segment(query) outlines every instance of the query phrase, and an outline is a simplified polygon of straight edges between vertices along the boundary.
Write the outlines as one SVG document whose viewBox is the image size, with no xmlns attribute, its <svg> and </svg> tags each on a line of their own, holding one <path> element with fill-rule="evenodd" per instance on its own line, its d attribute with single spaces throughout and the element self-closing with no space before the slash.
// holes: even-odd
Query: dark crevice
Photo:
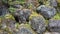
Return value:
<svg viewBox="0 0 60 34">
<path fill-rule="evenodd" d="M 19 18 L 16 16 L 14 16 L 14 17 L 17 23 L 18 21 L 19 23 Z"/>
</svg>

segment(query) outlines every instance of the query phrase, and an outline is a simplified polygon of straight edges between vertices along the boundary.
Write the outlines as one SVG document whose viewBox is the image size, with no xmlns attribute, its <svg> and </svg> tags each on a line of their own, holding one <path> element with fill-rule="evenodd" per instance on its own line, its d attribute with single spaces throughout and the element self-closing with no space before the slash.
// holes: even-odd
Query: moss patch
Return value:
<svg viewBox="0 0 60 34">
<path fill-rule="evenodd" d="M 54 19 L 58 19 L 59 21 L 60 17 L 60 14 L 58 13 L 52 18 Z"/>
</svg>

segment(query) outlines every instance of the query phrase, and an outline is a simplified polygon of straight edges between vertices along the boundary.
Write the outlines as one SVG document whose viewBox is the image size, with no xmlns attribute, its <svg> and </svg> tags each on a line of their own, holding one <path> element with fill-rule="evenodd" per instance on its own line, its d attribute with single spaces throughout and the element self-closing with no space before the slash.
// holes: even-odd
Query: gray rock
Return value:
<svg viewBox="0 0 60 34">
<path fill-rule="evenodd" d="M 16 34 L 34 34 L 34 33 L 30 27 L 27 27 L 28 25 L 27 26 L 23 24 L 24 25 L 22 25 L 17 29 L 19 30 L 14 33 Z"/>
<path fill-rule="evenodd" d="M 35 18 L 34 15 L 30 21 L 30 24 L 33 29 L 36 30 L 37 33 L 40 34 L 41 34 L 45 31 L 46 27 L 44 18 L 40 16 L 36 16 Z"/>
<path fill-rule="evenodd" d="M 57 8 L 57 11 L 60 15 L 60 8 Z"/>
<path fill-rule="evenodd" d="M 1 32 L 0 30 L 0 34 L 3 34 L 2 30 Z"/>
<path fill-rule="evenodd" d="M 23 10 L 19 10 L 14 13 L 15 18 L 21 23 L 25 23 L 28 19 L 29 21 L 29 15 L 30 17 L 31 11 L 29 9 L 25 9 Z"/>
<path fill-rule="evenodd" d="M 53 19 L 49 20 L 48 29 L 49 31 L 54 32 L 60 32 L 60 20 L 56 20 Z"/>
<path fill-rule="evenodd" d="M 60 34 L 59 32 L 46 32 L 43 34 Z"/>
<path fill-rule="evenodd" d="M 3 29 L 7 28 L 11 29 L 12 32 L 15 28 L 15 25 L 16 21 L 11 19 L 6 19 L 4 18 L 1 23 L 1 29 Z"/>
<path fill-rule="evenodd" d="M 8 31 L 2 30 L 1 29 L 0 34 L 10 34 Z"/>
<path fill-rule="evenodd" d="M 50 6 L 57 7 L 57 0 L 47 0 L 50 2 Z"/>
<path fill-rule="evenodd" d="M 18 31 L 20 32 L 16 34 L 33 34 L 30 30 L 25 28 L 22 28 Z"/>
<path fill-rule="evenodd" d="M 44 6 L 46 5 L 42 5 L 37 8 L 37 12 L 42 14 L 45 18 L 52 18 L 56 13 L 56 9 L 52 7 Z"/>
<path fill-rule="evenodd" d="M 14 8 L 17 8 L 22 9 L 22 6 L 18 4 L 13 5 Z"/>
<path fill-rule="evenodd" d="M 4 16 L 5 14 L 9 13 L 7 8 L 4 6 L 0 6 L 0 16 Z"/>
<path fill-rule="evenodd" d="M 9 32 L 5 31 L 3 31 L 3 34 L 9 34 Z"/>
</svg>

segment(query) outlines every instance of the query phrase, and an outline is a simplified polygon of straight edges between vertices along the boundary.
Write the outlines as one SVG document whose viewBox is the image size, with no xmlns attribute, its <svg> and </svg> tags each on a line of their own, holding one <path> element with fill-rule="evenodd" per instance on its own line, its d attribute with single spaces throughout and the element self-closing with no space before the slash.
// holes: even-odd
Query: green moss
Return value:
<svg viewBox="0 0 60 34">
<path fill-rule="evenodd" d="M 32 8 L 32 4 L 29 4 L 28 8 Z"/>
<path fill-rule="evenodd" d="M 10 19 L 15 20 L 15 19 L 11 14 L 7 14 L 3 17 L 6 19 Z"/>
<path fill-rule="evenodd" d="M 13 13 L 16 11 L 16 8 L 10 7 L 9 10 L 12 14 Z"/>
<path fill-rule="evenodd" d="M 17 30 L 20 24 L 18 23 L 16 23 L 15 26 L 17 28 Z"/>
<path fill-rule="evenodd" d="M 12 34 L 12 32 L 7 26 L 3 31 L 7 32 L 8 34 Z"/>
<path fill-rule="evenodd" d="M 60 14 L 58 13 L 52 18 L 55 19 L 60 19 Z"/>
<path fill-rule="evenodd" d="M 33 10 L 32 13 L 29 18 L 30 19 L 32 19 L 32 16 L 38 16 L 40 15 L 35 12 Z"/>
<path fill-rule="evenodd" d="M 20 4 L 24 4 L 25 2 L 25 0 L 18 0 L 12 1 L 13 0 L 9 1 L 8 2 L 9 5 Z"/>
</svg>

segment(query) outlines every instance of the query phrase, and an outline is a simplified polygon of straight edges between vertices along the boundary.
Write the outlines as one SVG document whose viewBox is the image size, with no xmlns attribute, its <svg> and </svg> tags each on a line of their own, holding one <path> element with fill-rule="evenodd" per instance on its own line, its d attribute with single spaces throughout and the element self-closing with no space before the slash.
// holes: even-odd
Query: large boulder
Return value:
<svg viewBox="0 0 60 34">
<path fill-rule="evenodd" d="M 43 5 L 42 5 L 37 8 L 37 12 L 41 14 L 46 18 L 52 18 L 56 13 L 56 9 L 52 7 Z"/>
<path fill-rule="evenodd" d="M 41 34 L 45 31 L 46 27 L 44 18 L 41 16 L 32 16 L 32 18 L 29 23 L 30 23 L 30 24 L 33 29 L 34 30 L 39 34 Z"/>
</svg>

